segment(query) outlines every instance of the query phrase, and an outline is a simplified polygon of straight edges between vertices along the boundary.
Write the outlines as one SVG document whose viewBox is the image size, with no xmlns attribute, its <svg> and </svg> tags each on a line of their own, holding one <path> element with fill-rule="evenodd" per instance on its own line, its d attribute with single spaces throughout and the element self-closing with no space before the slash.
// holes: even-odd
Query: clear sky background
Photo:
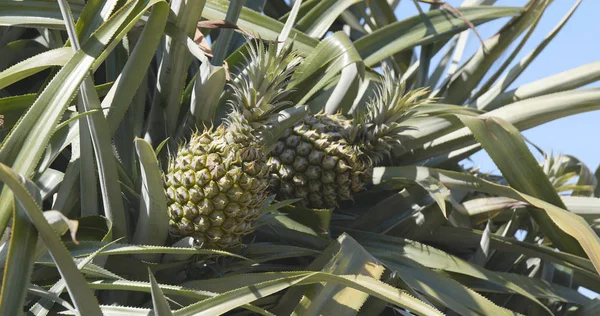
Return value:
<svg viewBox="0 0 600 316">
<path fill-rule="evenodd" d="M 583 0 L 578 9 L 560 32 L 509 89 L 596 61 L 600 61 L 600 42 L 598 38 L 600 31 L 600 20 L 597 15 L 600 10 L 600 0 Z M 594 172 L 600 163 L 600 111 L 593 111 L 560 119 L 523 132 L 524 136 L 547 152 L 573 155 L 581 160 Z M 536 29 L 512 64 L 519 60 L 539 44 L 571 8 L 575 4 L 576 0 L 555 0 L 546 11 Z M 484 150 L 472 156 L 475 165 L 481 167 L 481 171 L 500 173 Z M 509 19 L 502 19 L 478 26 L 478 31 L 484 40 L 493 35 Z M 413 0 L 402 0 L 396 11 L 397 18 L 402 19 L 417 14 Z M 462 62 L 466 60 L 482 45 L 471 31 Z M 498 0 L 495 5 L 508 6 L 523 6 L 527 0 Z M 448 3 L 458 8 L 464 0 L 449 0 Z M 496 69 L 508 54 L 506 52 L 495 65 Z M 583 88 L 600 87 L 600 83 L 596 82 Z M 421 6 L 428 9 L 428 5 Z M 536 154 L 537 159 L 542 158 Z"/>
</svg>

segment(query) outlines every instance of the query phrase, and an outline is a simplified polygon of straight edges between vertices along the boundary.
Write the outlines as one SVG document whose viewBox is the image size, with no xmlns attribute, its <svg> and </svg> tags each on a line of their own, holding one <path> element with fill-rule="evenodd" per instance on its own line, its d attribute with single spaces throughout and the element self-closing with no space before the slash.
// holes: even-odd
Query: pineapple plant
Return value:
<svg viewBox="0 0 600 316">
<path fill-rule="evenodd" d="M 269 160 L 272 170 L 272 189 L 280 200 L 300 198 L 299 204 L 307 207 L 319 209 L 334 208 L 342 201 L 352 200 L 354 193 L 364 190 L 372 175 L 372 168 L 380 164 L 386 159 L 390 160 L 392 153 L 401 147 L 402 130 L 411 129 L 401 123 L 418 112 L 417 106 L 431 101 L 420 98 L 429 93 L 426 89 L 416 89 L 405 94 L 404 86 L 397 81 L 391 71 L 386 70 L 382 84 L 378 85 L 378 91 L 375 97 L 349 119 L 340 114 L 328 114 L 323 112 L 308 116 L 287 130 L 277 142 Z"/>
<path fill-rule="evenodd" d="M 268 150 L 284 128 L 277 120 L 281 110 L 290 104 L 282 99 L 288 92 L 286 88 L 289 78 L 297 66 L 299 60 L 289 47 L 285 48 L 278 53 L 275 45 L 265 46 L 261 43 L 249 46 L 248 67 L 231 83 L 232 97 L 229 103 L 231 110 L 224 120 L 224 124 L 216 128 L 194 133 L 186 144 L 181 146 L 169 161 L 165 184 L 169 217 L 169 231 L 173 237 L 181 237 L 192 236 L 201 247 L 225 249 L 240 245 L 241 237 L 253 232 L 253 224 L 260 214 L 260 208 L 264 203 L 268 195 L 269 177 L 269 167 L 267 163 Z"/>
<path fill-rule="evenodd" d="M 599 79 L 598 61 L 512 90 L 511 85 L 582 5 L 579 0 L 543 41 L 520 61 L 516 57 L 544 24 L 539 22 L 552 0 L 531 0 L 519 7 L 483 5 L 494 1 L 473 0 L 453 9 L 454 1 L 368 1 L 82 0 L 28 1 L 0 0 L 0 223 L 1 315 L 148 315 L 249 314 L 272 315 L 442 315 L 599 315 L 598 301 L 579 287 L 600 293 L 600 259 L 598 174 L 570 155 L 550 157 L 540 167 L 519 132 L 566 115 L 600 109 L 600 91 L 584 86 Z M 469 30 L 506 16 L 509 20 L 469 58 L 461 62 Z M 490 176 L 466 168 L 463 160 L 479 150 L 486 150 L 502 174 Z M 416 15 L 400 21 L 392 14 L 397 9 L 411 11 Z M 392 69 L 398 76 L 380 73 L 380 67 Z M 249 42 L 247 36 L 264 39 Z"/>
</svg>

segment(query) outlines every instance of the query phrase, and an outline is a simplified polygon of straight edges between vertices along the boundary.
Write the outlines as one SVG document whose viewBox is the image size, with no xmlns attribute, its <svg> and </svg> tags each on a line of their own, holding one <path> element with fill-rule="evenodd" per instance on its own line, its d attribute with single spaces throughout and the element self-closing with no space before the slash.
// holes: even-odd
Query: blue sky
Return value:
<svg viewBox="0 0 600 316">
<path fill-rule="evenodd" d="M 561 31 L 529 67 L 513 84 L 509 89 L 571 69 L 592 62 L 600 60 L 600 42 L 596 38 L 600 31 L 597 14 L 600 10 L 600 0 L 584 0 L 569 21 Z M 600 165 L 600 146 L 597 146 L 597 135 L 600 135 L 600 111 L 593 111 L 560 119 L 531 129 L 523 132 L 524 136 L 547 152 L 559 153 L 572 155 L 578 158 L 594 171 Z M 550 5 L 532 36 L 516 58 L 517 61 L 534 48 L 555 26 L 577 1 L 574 0 L 556 0 Z M 472 157 L 476 166 L 480 166 L 482 171 L 499 173 L 497 169 L 485 152 L 481 151 Z M 508 19 L 503 19 L 479 26 L 478 27 L 479 34 L 485 39 L 494 34 Z M 417 13 L 412 0 L 402 0 L 396 12 L 399 20 Z M 463 58 L 463 62 L 481 46 L 479 41 L 471 32 Z M 524 0 L 498 0 L 495 5 L 508 6 L 522 6 L 528 1 Z M 457 8 L 464 1 L 450 0 L 450 4 Z M 599 87 L 598 82 L 585 87 Z"/>
</svg>

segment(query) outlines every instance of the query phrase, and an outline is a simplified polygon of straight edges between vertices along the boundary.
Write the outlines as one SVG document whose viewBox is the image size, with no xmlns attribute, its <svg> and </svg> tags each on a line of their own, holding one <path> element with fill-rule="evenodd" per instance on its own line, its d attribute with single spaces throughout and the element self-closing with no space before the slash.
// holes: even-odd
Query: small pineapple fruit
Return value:
<svg viewBox="0 0 600 316">
<path fill-rule="evenodd" d="M 257 46 L 250 45 L 248 63 L 247 67 L 236 78 L 231 85 L 233 97 L 230 103 L 232 109 L 221 126 L 192 135 L 188 143 L 180 147 L 176 155 L 170 159 L 165 180 L 165 184 L 170 222 L 170 234 L 175 238 L 189 236 L 193 236 L 202 247 L 224 249 L 239 245 L 243 236 L 253 231 L 253 223 L 260 214 L 259 209 L 267 198 L 269 182 L 269 171 L 266 161 L 266 152 L 264 148 L 272 147 L 279 137 L 293 122 L 281 122 L 277 116 L 281 110 L 290 104 L 281 100 L 287 93 L 286 87 L 288 79 L 298 64 L 298 58 L 289 48 L 277 53 L 273 44 L 267 48 L 260 42 Z M 307 112 L 303 111 L 300 117 Z"/>
<path fill-rule="evenodd" d="M 307 207 L 320 209 L 336 207 L 341 201 L 351 200 L 354 193 L 360 191 L 370 180 L 373 167 L 379 164 L 397 148 L 401 147 L 400 132 L 408 128 L 400 123 L 416 113 L 411 108 L 428 101 L 419 99 L 428 93 L 425 89 L 414 90 L 404 95 L 404 87 L 396 82 L 391 73 L 386 71 L 383 82 L 379 87 L 377 96 L 373 99 L 351 119 L 338 114 L 329 114 L 321 113 L 306 117 L 284 133 L 275 146 L 270 155 L 269 163 L 271 167 L 272 189 L 280 200 L 302 198 L 299 204 Z"/>
</svg>

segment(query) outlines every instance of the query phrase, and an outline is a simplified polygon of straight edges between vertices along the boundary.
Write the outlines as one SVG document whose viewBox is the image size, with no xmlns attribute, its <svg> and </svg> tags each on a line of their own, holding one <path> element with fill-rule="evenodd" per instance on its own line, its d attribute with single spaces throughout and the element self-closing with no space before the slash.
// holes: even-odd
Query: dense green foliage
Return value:
<svg viewBox="0 0 600 316">
<path fill-rule="evenodd" d="M 268 0 L 0 0 L 0 213 L 2 285 L 0 296 L 0 315 L 215 315 L 219 314 L 302 315 L 516 315 L 600 315 L 600 301 L 581 295 L 580 286 L 600 294 L 600 171 L 595 173 L 573 156 L 544 154 L 545 160 L 538 163 L 519 132 L 562 117 L 600 109 L 600 88 L 581 88 L 600 79 L 598 62 L 515 88 L 507 90 L 569 20 L 580 1 L 536 48 L 521 60 L 515 59 L 552 0 L 531 0 L 522 7 L 494 6 L 494 1 L 472 0 L 457 9 L 438 1 L 403 1 L 401 6 L 417 5 L 422 13 L 399 22 L 393 14 L 400 1 L 374 0 Z M 453 56 L 462 55 L 466 38 L 482 24 L 504 18 L 507 23 L 458 68 L 450 65 Z M 493 175 L 466 168 L 462 161 L 482 149 L 488 153 L 502 174 Z"/>
</svg>

